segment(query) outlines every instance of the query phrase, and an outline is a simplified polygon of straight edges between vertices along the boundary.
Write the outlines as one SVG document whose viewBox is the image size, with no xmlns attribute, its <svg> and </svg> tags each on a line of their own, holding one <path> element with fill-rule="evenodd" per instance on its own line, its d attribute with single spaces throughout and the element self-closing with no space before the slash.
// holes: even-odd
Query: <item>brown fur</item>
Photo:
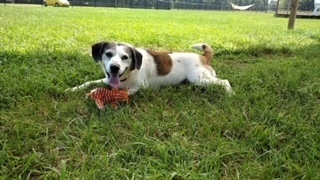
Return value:
<svg viewBox="0 0 320 180">
<path fill-rule="evenodd" d="M 92 46 L 92 56 L 95 61 L 96 62 L 97 62 L 101 60 L 102 53 L 107 49 L 115 49 L 116 44 L 112 42 L 99 42 L 93 45 Z"/>
<path fill-rule="evenodd" d="M 199 56 L 200 60 L 206 69 L 207 69 L 212 72 L 213 71 L 214 71 L 210 64 L 210 62 L 212 58 L 214 53 L 213 50 L 205 45 L 203 46 L 204 52 L 203 54 Z"/>
<path fill-rule="evenodd" d="M 213 49 L 212 49 L 206 45 L 201 46 L 203 47 L 203 53 L 204 51 L 203 55 L 204 59 L 205 57 L 207 61 L 206 61 L 208 65 L 210 65 L 210 61 L 212 58 L 214 54 L 214 53 Z M 201 60 L 202 62 L 202 59 Z"/>
<path fill-rule="evenodd" d="M 162 52 L 152 51 L 148 50 L 148 52 L 152 57 L 153 55 L 153 59 L 156 65 L 158 75 L 163 76 L 169 74 L 171 70 L 173 65 L 172 60 L 168 53 L 169 52 Z"/>
<path fill-rule="evenodd" d="M 133 58 L 133 54 L 130 47 L 126 47 L 125 50 L 128 55 L 129 56 Z M 131 62 L 130 71 L 134 70 L 135 65 L 134 61 Z"/>
<path fill-rule="evenodd" d="M 203 55 L 199 55 L 200 61 L 201 61 L 203 65 L 210 65 L 210 61 L 207 57 Z"/>
</svg>

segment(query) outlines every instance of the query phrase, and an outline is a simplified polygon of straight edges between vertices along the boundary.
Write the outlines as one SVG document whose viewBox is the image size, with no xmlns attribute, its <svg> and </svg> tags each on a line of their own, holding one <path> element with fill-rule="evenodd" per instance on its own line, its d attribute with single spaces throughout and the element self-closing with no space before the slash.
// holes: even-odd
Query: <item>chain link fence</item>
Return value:
<svg viewBox="0 0 320 180">
<path fill-rule="evenodd" d="M 178 2 L 170 0 L 68 0 L 71 7 L 75 6 L 84 7 L 103 7 L 122 8 L 126 8 L 149 9 L 157 9 L 168 10 L 173 9 L 180 10 L 221 10 L 226 11 L 233 10 L 230 3 L 227 1 L 222 2 L 222 1 L 210 3 L 194 3 L 186 1 L 184 2 Z M 42 5 L 44 0 L 0 0 L 5 5 L 14 3 L 19 4 L 37 4 Z M 255 5 L 246 11 L 275 11 L 275 6 L 270 4 L 265 5 Z"/>
<path fill-rule="evenodd" d="M 300 0 L 297 12 L 297 15 L 307 15 L 305 16 L 312 15 L 319 16 L 320 14 L 319 10 L 318 13 L 317 13 L 313 11 L 316 11 L 316 6 L 320 6 L 320 0 L 319 1 L 319 3 L 316 2 L 316 0 Z M 289 16 L 291 9 L 292 0 L 279 0 L 278 5 L 278 9 L 276 9 L 276 14 L 285 15 Z"/>
</svg>

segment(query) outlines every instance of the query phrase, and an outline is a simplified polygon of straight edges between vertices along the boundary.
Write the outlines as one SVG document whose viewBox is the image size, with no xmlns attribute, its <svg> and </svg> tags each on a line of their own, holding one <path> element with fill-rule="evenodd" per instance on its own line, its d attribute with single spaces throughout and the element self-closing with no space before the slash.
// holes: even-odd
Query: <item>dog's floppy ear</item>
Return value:
<svg viewBox="0 0 320 180">
<path fill-rule="evenodd" d="M 109 43 L 107 42 L 102 41 L 104 42 L 99 42 L 92 45 L 92 56 L 95 62 L 97 62 L 101 60 L 102 55 L 103 51 L 107 45 Z"/>
<path fill-rule="evenodd" d="M 130 69 L 130 70 L 134 70 L 136 68 L 139 70 L 141 66 L 142 62 L 142 54 L 134 48 L 132 47 L 130 47 L 130 50 L 132 54 L 132 63 Z"/>
</svg>

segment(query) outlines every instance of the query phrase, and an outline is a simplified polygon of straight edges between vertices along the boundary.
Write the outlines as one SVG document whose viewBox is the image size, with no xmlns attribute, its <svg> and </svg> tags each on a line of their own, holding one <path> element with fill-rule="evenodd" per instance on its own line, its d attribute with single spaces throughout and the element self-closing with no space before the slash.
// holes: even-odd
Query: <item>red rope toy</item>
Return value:
<svg viewBox="0 0 320 180">
<path fill-rule="evenodd" d="M 106 88 L 95 88 L 97 89 L 93 89 L 91 92 L 87 94 L 87 97 L 89 97 L 93 100 L 94 100 L 97 106 L 100 110 L 104 110 L 105 109 L 105 105 L 106 103 L 110 104 L 113 108 L 117 108 L 119 104 L 119 103 L 124 102 L 128 103 L 129 102 L 129 98 L 128 89 L 123 90 L 115 89 L 110 90 Z"/>
</svg>

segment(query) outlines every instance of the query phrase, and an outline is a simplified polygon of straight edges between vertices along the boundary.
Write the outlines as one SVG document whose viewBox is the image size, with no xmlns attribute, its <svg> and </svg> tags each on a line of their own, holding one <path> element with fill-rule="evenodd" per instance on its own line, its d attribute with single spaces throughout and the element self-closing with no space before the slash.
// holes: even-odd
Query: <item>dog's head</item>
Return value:
<svg viewBox="0 0 320 180">
<path fill-rule="evenodd" d="M 136 50 L 133 46 L 124 43 L 106 42 L 98 42 L 92 46 L 92 56 L 95 62 L 100 62 L 103 70 L 106 76 L 109 80 L 109 84 L 113 87 L 117 87 L 120 85 L 120 81 L 126 80 L 132 71 L 136 69 L 140 69 L 142 62 L 142 54 Z"/>
</svg>

